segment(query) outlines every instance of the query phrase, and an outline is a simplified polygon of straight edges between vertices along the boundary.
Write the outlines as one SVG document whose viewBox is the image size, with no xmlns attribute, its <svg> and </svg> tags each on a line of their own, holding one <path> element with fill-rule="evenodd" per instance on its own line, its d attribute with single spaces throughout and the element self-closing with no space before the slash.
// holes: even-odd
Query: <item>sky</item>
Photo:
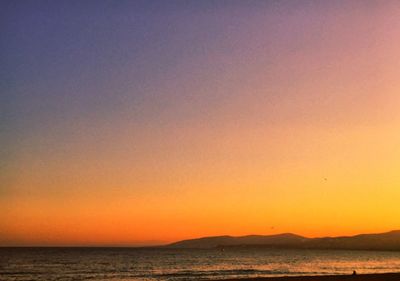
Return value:
<svg viewBox="0 0 400 281">
<path fill-rule="evenodd" d="M 4 1 L 0 5 L 0 246 L 154 245 L 189 238 L 216 235 L 272 234 L 290 232 L 310 237 L 382 232 L 399 228 L 400 172 L 400 7 L 397 1 L 77 1 Z"/>
</svg>

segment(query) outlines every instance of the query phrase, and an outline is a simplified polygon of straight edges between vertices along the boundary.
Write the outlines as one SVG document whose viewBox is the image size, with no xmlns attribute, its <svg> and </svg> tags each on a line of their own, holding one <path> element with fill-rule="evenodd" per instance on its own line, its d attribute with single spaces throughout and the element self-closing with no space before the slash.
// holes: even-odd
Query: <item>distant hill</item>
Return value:
<svg viewBox="0 0 400 281">
<path fill-rule="evenodd" d="M 222 236 L 206 237 L 175 242 L 166 246 L 172 248 L 205 248 L 228 247 L 243 247 L 282 248 L 305 249 L 337 249 L 360 250 L 400 250 L 400 230 L 377 234 L 362 234 L 354 236 L 333 237 L 313 238 L 307 238 L 295 234 L 287 233 L 275 235 L 252 235 L 236 237 L 230 236 Z"/>
<path fill-rule="evenodd" d="M 307 239 L 301 236 L 289 233 L 273 235 L 266 236 L 262 235 L 251 235 L 238 237 L 228 236 L 221 236 L 207 237 L 195 239 L 185 240 L 170 244 L 168 247 L 181 248 L 213 248 L 218 246 L 251 245 L 295 245 Z"/>
<path fill-rule="evenodd" d="M 315 238 L 308 241 L 306 246 L 309 248 L 337 249 L 344 249 L 367 250 L 400 250 L 400 230 L 385 233 L 377 234 L 362 234 L 354 236 L 336 237 Z"/>
</svg>

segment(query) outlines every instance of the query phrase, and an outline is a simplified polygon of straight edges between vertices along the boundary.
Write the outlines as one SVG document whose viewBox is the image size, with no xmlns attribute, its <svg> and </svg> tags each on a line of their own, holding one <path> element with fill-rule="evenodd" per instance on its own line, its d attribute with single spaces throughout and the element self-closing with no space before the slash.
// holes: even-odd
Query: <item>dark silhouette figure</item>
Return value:
<svg viewBox="0 0 400 281">
<path fill-rule="evenodd" d="M 357 275 L 356 271 L 354 270 L 352 275 L 354 276 Z"/>
</svg>

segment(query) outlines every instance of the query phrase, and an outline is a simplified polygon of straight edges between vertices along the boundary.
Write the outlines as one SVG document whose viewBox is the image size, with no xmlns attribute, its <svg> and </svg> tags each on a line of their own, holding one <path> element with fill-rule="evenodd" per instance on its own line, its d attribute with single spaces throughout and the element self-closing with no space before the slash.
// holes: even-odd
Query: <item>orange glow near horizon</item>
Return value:
<svg viewBox="0 0 400 281">
<path fill-rule="evenodd" d="M 40 43 L 36 53 L 21 55 L 34 65 L 31 73 L 23 67 L 14 71 L 18 86 L 10 87 L 10 114 L 2 163 L 0 195 L 0 246 L 25 245 L 151 245 L 204 236 L 293 233 L 310 237 L 350 235 L 361 233 L 376 233 L 399 229 L 400 169 L 400 11 L 397 2 L 373 5 L 360 3 L 310 5 L 274 10 L 267 7 L 255 9 L 234 6 L 221 10 L 202 10 L 188 17 L 187 10 L 161 16 L 140 28 L 133 24 L 124 30 L 120 25 L 131 23 L 110 16 L 110 20 L 120 31 L 114 35 L 123 43 L 111 45 L 97 32 L 91 37 L 99 46 L 90 42 L 74 49 L 67 46 L 59 59 L 60 43 L 46 50 L 57 58 L 34 60 L 35 55 L 42 54 Z M 73 32 L 61 29 L 60 34 L 69 38 Z M 35 74 L 36 68 L 41 69 L 40 76 Z"/>
</svg>

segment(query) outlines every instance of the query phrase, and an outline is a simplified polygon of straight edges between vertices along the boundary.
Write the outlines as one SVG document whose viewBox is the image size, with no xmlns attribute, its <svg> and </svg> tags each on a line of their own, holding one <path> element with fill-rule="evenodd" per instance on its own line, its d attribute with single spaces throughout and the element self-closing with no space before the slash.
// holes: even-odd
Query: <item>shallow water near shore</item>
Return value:
<svg viewBox="0 0 400 281">
<path fill-rule="evenodd" d="M 103 248 L 0 248 L 0 279 L 5 281 L 18 280 L 112 280 L 120 281 L 125 280 L 205 280 L 216 279 L 306 275 L 351 274 L 354 269 L 359 273 L 371 273 L 400 272 L 400 252 L 356 251 L 326 250 L 286 250 L 229 248 L 224 251 L 216 249 L 205 250 L 173 249 Z"/>
</svg>

